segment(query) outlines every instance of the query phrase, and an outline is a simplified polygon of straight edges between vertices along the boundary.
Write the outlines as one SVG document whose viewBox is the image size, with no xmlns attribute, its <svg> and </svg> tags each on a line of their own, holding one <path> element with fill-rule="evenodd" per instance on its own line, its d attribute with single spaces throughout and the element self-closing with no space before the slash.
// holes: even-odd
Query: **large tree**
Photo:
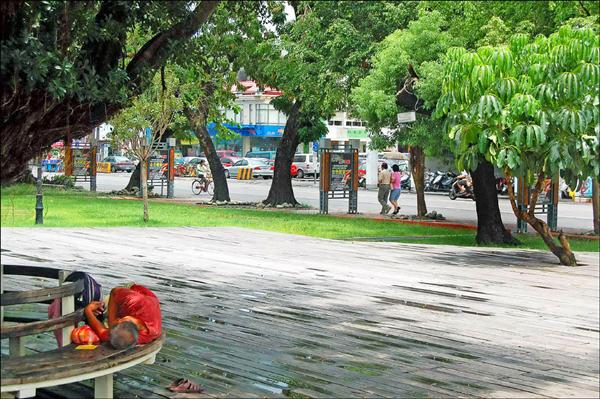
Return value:
<svg viewBox="0 0 600 399">
<path fill-rule="evenodd" d="M 248 68 L 250 74 L 262 84 L 278 88 L 285 94 L 275 103 L 278 108 L 287 114 L 288 118 L 276 156 L 274 177 L 268 197 L 264 202 L 269 205 L 297 204 L 292 189 L 290 169 L 294 154 L 304 132 L 313 139 L 326 132 L 321 121 L 347 105 L 347 95 L 360 77 L 364 75 L 369 66 L 368 62 L 373 51 L 373 44 L 381 40 L 395 28 L 404 26 L 413 17 L 412 11 L 417 2 L 346 2 L 292 1 L 291 4 L 295 12 L 295 19 L 288 23 L 278 20 L 276 33 L 258 48 L 258 62 Z"/>
<path fill-rule="evenodd" d="M 1 147 L 0 183 L 14 181 L 26 172 L 26 163 L 53 143 L 69 135 L 74 138 L 82 137 L 123 107 L 131 97 L 139 94 L 149 85 L 156 70 L 177 49 L 179 44 L 194 35 L 208 19 L 217 5 L 217 1 L 185 1 L 173 2 L 151 1 L 108 1 L 70 2 L 66 1 L 46 2 L 9 0 L 0 3 L 0 35 L 2 40 L 0 77 L 2 122 L 0 126 Z M 127 35 L 139 24 L 156 33 L 140 46 L 125 66 L 124 46 Z"/>
<path fill-rule="evenodd" d="M 598 25 L 591 22 L 578 20 L 564 26 L 548 37 L 539 34 L 534 40 L 524 33 L 512 37 L 508 46 L 482 46 L 472 53 L 462 48 L 453 48 L 448 51 L 449 62 L 445 70 L 443 93 L 438 102 L 437 112 L 449 115 L 450 137 L 456 141 L 460 153 L 459 164 L 472 169 L 483 157 L 503 170 L 508 182 L 510 201 L 516 217 L 530 224 L 564 265 L 576 265 L 576 260 L 564 234 L 560 233 L 558 243 L 553 239 L 547 224 L 534 214 L 537 202 L 544 188 L 545 180 L 561 173 L 570 181 L 590 175 L 596 177 L 600 172 L 600 143 L 596 130 L 600 124 L 600 90 L 600 45 L 598 37 Z M 512 184 L 513 176 L 517 176 L 534 187 L 524 209 L 518 206 Z"/>
<path fill-rule="evenodd" d="M 438 123 L 431 120 L 431 114 L 439 95 L 439 87 L 436 81 L 440 75 L 439 57 L 453 44 L 453 39 L 443 28 L 445 21 L 438 11 L 422 13 L 418 19 L 410 22 L 407 29 L 399 29 L 388 36 L 378 46 L 378 50 L 371 61 L 372 67 L 368 74 L 352 92 L 353 112 L 367 122 L 373 143 L 385 147 L 394 146 L 398 143 L 410 146 L 411 165 L 417 196 L 417 214 L 423 217 L 427 212 L 424 194 L 424 180 L 425 152 L 440 153 L 443 148 L 442 134 Z M 397 113 L 403 111 L 416 111 L 420 116 L 412 126 L 406 126 L 397 122 Z"/>
<path fill-rule="evenodd" d="M 215 188 L 212 201 L 230 201 L 225 170 L 220 161 L 213 141 L 208 130 L 208 124 L 212 122 L 216 123 L 217 137 L 222 138 L 232 138 L 237 134 L 226 128 L 224 123 L 229 121 L 225 117 L 223 110 L 235 107 L 235 98 L 230 89 L 236 82 L 236 72 L 242 66 L 251 62 L 252 50 L 261 39 L 261 28 L 267 15 L 261 15 L 261 11 L 268 11 L 259 3 L 246 4 L 239 2 L 220 3 L 213 14 L 210 23 L 203 26 L 194 37 L 182 44 L 181 49 L 172 58 L 167 67 L 176 77 L 177 86 L 175 91 L 181 99 L 182 108 L 180 112 L 187 118 L 187 124 L 175 128 L 177 134 L 185 131 L 192 132 L 198 139 L 201 147 L 208 161 L 214 181 Z M 138 166 L 131 177 L 128 187 L 138 186 L 140 175 Z M 135 47 L 135 42 L 139 41 L 138 36 L 132 36 L 128 47 Z"/>
</svg>

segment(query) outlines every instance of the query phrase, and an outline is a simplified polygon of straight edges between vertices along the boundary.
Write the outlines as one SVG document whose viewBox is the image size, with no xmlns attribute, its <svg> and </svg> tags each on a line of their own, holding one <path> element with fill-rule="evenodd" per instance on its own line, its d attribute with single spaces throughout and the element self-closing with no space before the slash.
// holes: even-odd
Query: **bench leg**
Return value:
<svg viewBox="0 0 600 399">
<path fill-rule="evenodd" d="M 18 391 L 16 397 L 19 398 L 31 398 L 36 396 L 36 389 L 34 388 L 30 388 L 32 389 L 26 389 Z"/>
<path fill-rule="evenodd" d="M 143 363 L 145 364 L 154 364 L 156 359 L 156 355 L 154 355 L 148 359 Z"/>
<path fill-rule="evenodd" d="M 95 378 L 94 387 L 94 395 L 95 399 L 113 399 L 113 374 L 109 374 L 107 375 Z"/>
<path fill-rule="evenodd" d="M 9 352 L 10 356 L 24 356 L 25 354 L 24 337 L 12 337 L 10 338 L 9 339 Z"/>
</svg>

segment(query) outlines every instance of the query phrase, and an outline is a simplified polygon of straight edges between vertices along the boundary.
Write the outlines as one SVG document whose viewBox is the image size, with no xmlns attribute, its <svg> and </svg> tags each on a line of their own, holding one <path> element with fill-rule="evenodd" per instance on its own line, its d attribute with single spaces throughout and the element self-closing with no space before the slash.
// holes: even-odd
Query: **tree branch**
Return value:
<svg viewBox="0 0 600 399">
<path fill-rule="evenodd" d="M 136 94 L 143 90 L 147 81 L 143 78 L 145 73 L 153 69 L 164 62 L 171 54 L 169 47 L 174 44 L 179 40 L 189 38 L 207 21 L 218 5 L 220 1 L 202 1 L 189 17 L 165 31 L 159 33 L 147 42 L 135 55 L 129 63 L 126 69 L 130 79 L 130 86 Z"/>
<path fill-rule="evenodd" d="M 541 191 L 542 185 L 545 179 L 544 180 L 545 174 L 542 172 L 540 172 L 537 178 L 536 185 L 533 192 L 532 191 L 531 199 L 529 204 L 529 208 L 528 212 L 530 216 L 534 217 L 535 209 L 540 191 Z"/>
<path fill-rule="evenodd" d="M 578 2 L 580 6 L 586 14 L 587 17 L 591 16 L 591 14 L 585 6 L 583 1 L 581 0 L 578 1 Z"/>
<path fill-rule="evenodd" d="M 505 167 L 504 172 L 507 185 L 507 189 L 509 197 L 509 201 L 515 215 L 518 219 L 523 219 L 521 211 L 518 207 L 516 203 L 514 189 L 512 180 L 512 176 L 509 169 Z"/>
</svg>

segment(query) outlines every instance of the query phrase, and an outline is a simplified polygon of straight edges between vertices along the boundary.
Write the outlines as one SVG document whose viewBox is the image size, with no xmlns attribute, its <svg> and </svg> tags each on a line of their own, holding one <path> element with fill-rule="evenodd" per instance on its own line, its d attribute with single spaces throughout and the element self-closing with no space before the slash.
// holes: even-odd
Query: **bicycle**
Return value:
<svg viewBox="0 0 600 399">
<path fill-rule="evenodd" d="M 212 179 L 208 179 L 205 181 L 201 179 L 194 179 L 192 183 L 192 190 L 193 194 L 198 195 L 199 195 L 203 192 L 205 192 L 212 196 L 214 192 L 214 183 Z"/>
</svg>

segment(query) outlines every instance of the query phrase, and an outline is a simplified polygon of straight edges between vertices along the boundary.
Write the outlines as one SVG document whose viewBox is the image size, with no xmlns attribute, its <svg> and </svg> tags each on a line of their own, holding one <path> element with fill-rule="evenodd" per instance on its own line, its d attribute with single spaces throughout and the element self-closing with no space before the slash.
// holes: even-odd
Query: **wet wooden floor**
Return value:
<svg viewBox="0 0 600 399">
<path fill-rule="evenodd" d="M 205 394 L 185 397 L 471 397 L 599 397 L 599 271 L 597 254 L 578 255 L 585 266 L 570 268 L 558 266 L 553 257 L 542 252 L 459 248 L 444 246 L 343 242 L 232 228 L 2 229 L 2 263 L 34 264 L 89 271 L 107 291 L 116 284 L 131 280 L 153 289 L 161 300 L 167 342 L 154 365 L 142 365 L 115 375 L 115 397 L 179 397 L 164 388 L 174 379 L 185 376 L 205 386 Z M 93 393 L 86 384 L 74 384 L 40 392 L 40 397 L 82 397 Z M 43 281 L 5 278 L 5 289 L 49 284 Z M 32 349 L 53 347 L 51 335 L 29 340 Z"/>
</svg>

